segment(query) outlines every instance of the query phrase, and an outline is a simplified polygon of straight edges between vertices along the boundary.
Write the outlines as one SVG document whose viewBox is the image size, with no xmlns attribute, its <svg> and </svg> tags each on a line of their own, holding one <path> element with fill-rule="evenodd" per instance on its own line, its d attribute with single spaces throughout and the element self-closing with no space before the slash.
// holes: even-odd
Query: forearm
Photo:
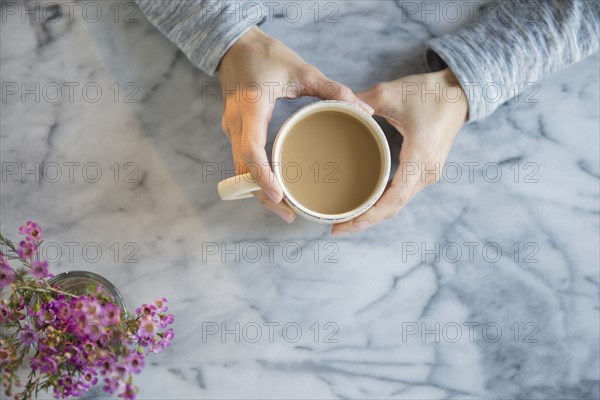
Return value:
<svg viewBox="0 0 600 400">
<path fill-rule="evenodd" d="M 149 21 L 178 47 L 198 67 L 209 74 L 213 74 L 217 68 L 221 59 L 234 42 L 250 28 L 258 23 L 266 14 L 261 2 L 252 1 L 252 6 L 244 7 L 245 0 L 229 1 L 201 0 L 135 0 L 141 10 Z"/>
<path fill-rule="evenodd" d="M 431 40 L 428 44 L 427 62 L 434 71 L 449 66 L 462 85 L 469 102 L 469 121 L 480 119 L 489 115 L 500 105 L 524 89 L 527 84 L 537 81 L 546 75 L 564 68 L 581 60 L 599 49 L 599 35 L 600 7 L 596 1 L 576 0 L 538 0 L 530 1 L 501 1 L 493 4 L 499 8 L 463 30 Z"/>
</svg>

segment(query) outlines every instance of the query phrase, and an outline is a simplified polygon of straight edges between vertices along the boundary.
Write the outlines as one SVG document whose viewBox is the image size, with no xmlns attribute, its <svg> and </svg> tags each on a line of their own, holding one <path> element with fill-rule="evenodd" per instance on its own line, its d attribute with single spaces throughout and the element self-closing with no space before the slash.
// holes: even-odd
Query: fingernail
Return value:
<svg viewBox="0 0 600 400">
<path fill-rule="evenodd" d="M 359 230 L 363 230 L 369 227 L 370 226 L 370 222 L 366 220 L 362 220 L 364 221 L 358 221 L 353 223 L 353 227 Z"/>
<path fill-rule="evenodd" d="M 332 232 L 332 234 L 335 236 L 341 236 L 346 235 L 350 233 L 349 231 L 341 230 L 337 230 Z"/>
<path fill-rule="evenodd" d="M 274 203 L 278 203 L 281 202 L 282 198 L 282 195 L 278 194 L 277 192 L 273 190 L 266 191 L 268 196 Z"/>
<path fill-rule="evenodd" d="M 358 105 L 362 108 L 367 112 L 370 114 L 373 114 L 375 110 L 369 105 L 361 100 L 359 98 L 358 103 Z"/>
<path fill-rule="evenodd" d="M 292 213 L 286 210 L 282 209 L 279 209 L 275 211 L 277 215 L 281 217 L 283 219 L 288 223 L 292 223 L 295 219 L 295 215 Z"/>
</svg>

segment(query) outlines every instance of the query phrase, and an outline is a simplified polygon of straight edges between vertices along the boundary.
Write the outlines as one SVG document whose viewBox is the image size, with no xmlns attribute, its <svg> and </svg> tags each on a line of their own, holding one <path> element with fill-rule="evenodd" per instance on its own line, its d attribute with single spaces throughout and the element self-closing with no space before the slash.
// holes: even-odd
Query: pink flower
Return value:
<svg viewBox="0 0 600 400">
<path fill-rule="evenodd" d="M 54 390 L 54 398 L 65 398 L 71 396 L 78 396 L 83 393 L 77 388 L 77 383 L 72 376 L 67 374 L 59 378 L 58 383 Z"/>
<path fill-rule="evenodd" d="M 88 321 L 84 314 L 74 312 L 68 323 L 70 333 L 71 333 L 78 337 L 85 335 L 85 331 L 88 325 Z"/>
<path fill-rule="evenodd" d="M 8 349 L 0 348 L 0 365 L 3 365 L 9 362 L 11 357 L 11 354 L 9 350 Z"/>
<path fill-rule="evenodd" d="M 79 296 L 81 297 L 72 300 L 72 306 L 75 311 L 83 311 L 85 304 L 86 297 L 84 296 Z"/>
<path fill-rule="evenodd" d="M 17 250 L 17 254 L 22 260 L 27 261 L 32 260 L 37 253 L 37 246 L 34 242 L 21 241 Z"/>
<path fill-rule="evenodd" d="M 103 335 L 104 331 L 102 327 L 99 323 L 95 321 L 91 321 L 86 324 L 85 329 L 84 331 L 88 338 L 95 341 L 100 339 Z"/>
<path fill-rule="evenodd" d="M 141 338 L 152 338 L 156 332 L 156 327 L 155 323 L 152 318 L 153 317 L 147 316 L 145 316 L 141 318 L 140 322 L 140 326 L 137 333 L 137 336 Z"/>
<path fill-rule="evenodd" d="M 87 390 L 98 382 L 97 374 L 95 370 L 90 368 L 86 368 L 80 376 L 79 379 L 79 384 L 84 388 Z"/>
<path fill-rule="evenodd" d="M 21 343 L 26 346 L 28 346 L 35 342 L 36 338 L 36 332 L 32 329 L 31 328 L 29 324 L 25 324 L 25 328 L 21 331 L 20 336 Z"/>
<path fill-rule="evenodd" d="M 58 373 L 58 364 L 56 360 L 57 357 L 44 357 L 42 361 L 43 361 L 43 364 L 41 370 L 45 373 L 49 373 L 53 375 Z"/>
<path fill-rule="evenodd" d="M 140 353 L 136 352 L 132 353 L 126 357 L 126 362 L 128 363 L 130 371 L 134 373 L 135 374 L 139 374 L 145 365 L 144 359 Z"/>
<path fill-rule="evenodd" d="M 1 262 L 0 263 L 0 289 L 4 288 L 11 284 L 15 280 L 14 273 L 12 269 L 5 258 L 2 258 Z"/>
<path fill-rule="evenodd" d="M 100 374 L 104 376 L 112 374 L 115 363 L 115 359 L 113 355 L 109 355 L 105 357 L 104 357 L 97 362 L 96 365 L 100 370 Z"/>
<path fill-rule="evenodd" d="M 85 300 L 84 302 L 82 310 L 87 316 L 89 318 L 93 318 L 98 317 L 101 315 L 102 311 L 102 307 L 99 302 L 95 299 L 91 298 L 93 299 Z"/>
<path fill-rule="evenodd" d="M 117 325 L 120 321 L 120 308 L 116 305 L 112 303 L 106 303 L 103 310 L 102 320 L 102 324 L 107 327 L 113 325 Z"/>
<path fill-rule="evenodd" d="M 75 365 L 80 365 L 83 361 L 84 363 L 84 359 L 82 351 L 79 347 L 69 343 L 65 346 L 63 354 L 64 354 L 65 358 Z"/>
<path fill-rule="evenodd" d="M 123 392 L 122 392 L 117 396 L 121 397 L 126 400 L 133 400 L 136 398 L 137 388 L 133 385 L 129 383 L 127 383 Z"/>
<path fill-rule="evenodd" d="M 105 385 L 103 386 L 103 390 L 107 393 L 112 395 L 113 394 L 119 389 L 119 380 L 115 378 L 105 378 L 104 381 Z"/>
<path fill-rule="evenodd" d="M 19 233 L 26 235 L 26 240 L 29 242 L 40 242 L 42 233 L 42 228 L 36 223 L 32 221 L 27 221 L 26 225 L 19 228 Z"/>
<path fill-rule="evenodd" d="M 159 326 L 162 330 L 163 329 L 170 325 L 174 322 L 174 315 L 170 314 L 160 315 Z"/>
<path fill-rule="evenodd" d="M 35 358 L 31 359 L 30 364 L 32 370 L 37 372 L 38 368 L 42 373 L 50 375 L 54 375 L 58 373 L 58 365 L 56 361 L 54 356 L 42 355 L 45 351 L 40 349 L 40 353 L 39 358 Z"/>
<path fill-rule="evenodd" d="M 56 317 L 55 313 L 54 311 L 50 309 L 46 309 L 46 310 L 39 312 L 39 316 L 44 323 L 49 324 L 55 321 Z"/>
<path fill-rule="evenodd" d="M 32 264 L 30 272 L 35 278 L 39 279 L 43 278 L 48 277 L 49 274 L 48 269 L 48 263 L 45 261 L 34 260 Z"/>
<path fill-rule="evenodd" d="M 69 303 L 64 302 L 60 302 L 57 306 L 57 317 L 60 321 L 65 322 L 69 319 L 71 311 L 71 307 Z"/>
<path fill-rule="evenodd" d="M 121 378 L 124 378 L 129 372 L 129 366 L 126 364 L 115 364 L 115 366 L 113 370 L 116 375 Z"/>
<path fill-rule="evenodd" d="M 174 329 L 170 328 L 163 333 L 160 333 L 159 336 L 153 338 L 152 342 L 151 342 L 149 351 L 153 353 L 159 353 L 163 352 L 165 348 L 171 345 L 171 342 L 174 336 L 173 330 Z"/>
<path fill-rule="evenodd" d="M 157 312 L 163 313 L 167 311 L 168 309 L 167 305 L 165 304 L 169 301 L 164 297 L 162 297 L 160 298 L 155 299 L 153 303 L 156 308 L 159 311 Z"/>
<path fill-rule="evenodd" d="M 153 304 L 147 305 L 149 304 L 143 304 L 143 305 L 135 310 L 136 314 L 144 316 L 154 316 L 156 313 L 156 306 Z"/>
<path fill-rule="evenodd" d="M 149 351 L 152 353 L 162 353 L 164 350 L 166 346 L 166 342 L 162 339 L 159 337 L 154 337 L 151 342 L 150 344 Z"/>
<path fill-rule="evenodd" d="M 0 303 L 0 323 L 4 324 L 8 322 L 13 316 L 12 312 L 11 312 L 7 306 L 4 301 Z"/>
<path fill-rule="evenodd" d="M 146 337 L 139 337 L 137 340 L 138 345 L 143 346 L 141 347 L 146 347 L 150 344 L 153 339 Z"/>
<path fill-rule="evenodd" d="M 85 342 L 82 347 L 83 350 L 86 355 L 90 355 L 94 353 L 96 349 L 96 347 L 93 343 L 88 341 L 89 342 Z"/>
<path fill-rule="evenodd" d="M 174 337 L 174 332 L 172 328 L 168 328 L 164 333 L 163 339 L 166 341 L 169 345 Z"/>
</svg>

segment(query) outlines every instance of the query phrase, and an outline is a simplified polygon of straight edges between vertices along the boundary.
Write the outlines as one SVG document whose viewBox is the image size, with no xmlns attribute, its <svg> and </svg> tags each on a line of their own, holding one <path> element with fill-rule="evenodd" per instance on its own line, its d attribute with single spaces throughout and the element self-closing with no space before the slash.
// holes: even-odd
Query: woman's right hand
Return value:
<svg viewBox="0 0 600 400">
<path fill-rule="evenodd" d="M 328 78 L 316 68 L 305 61 L 296 53 L 279 41 L 269 36 L 257 27 L 253 27 L 234 43 L 221 60 L 218 72 L 225 98 L 225 108 L 221 126 L 231 143 L 236 175 L 251 173 L 254 181 L 261 187 L 261 191 L 254 192 L 254 196 L 267 208 L 291 224 L 295 218 L 295 212 L 282 200 L 283 194 L 270 167 L 265 149 L 267 138 L 267 129 L 273 113 L 275 102 L 278 98 L 295 98 L 303 96 L 313 96 L 325 100 L 341 100 L 358 105 L 372 115 L 373 109 L 356 97 L 349 88 Z"/>
</svg>

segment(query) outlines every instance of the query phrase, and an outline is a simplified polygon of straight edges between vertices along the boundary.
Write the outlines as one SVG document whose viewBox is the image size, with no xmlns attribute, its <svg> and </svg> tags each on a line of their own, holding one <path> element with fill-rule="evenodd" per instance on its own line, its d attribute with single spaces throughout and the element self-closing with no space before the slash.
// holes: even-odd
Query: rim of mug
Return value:
<svg viewBox="0 0 600 400">
<path fill-rule="evenodd" d="M 272 158 L 274 165 L 274 174 L 283 191 L 285 199 L 295 208 L 310 217 L 315 217 L 321 220 L 342 222 L 353 219 L 367 211 L 381 197 L 388 183 L 391 167 L 391 158 L 389 146 L 386 138 L 381 128 L 371 116 L 361 108 L 351 103 L 335 100 L 323 100 L 304 106 L 288 117 L 279 130 L 273 145 Z M 282 143 L 287 135 L 298 120 L 319 109 L 324 110 L 337 111 L 358 119 L 366 125 L 376 139 L 382 156 L 382 169 L 377 187 L 372 193 L 359 207 L 343 213 L 335 214 L 326 214 L 314 211 L 304 206 L 293 197 L 285 185 L 282 175 L 280 158 Z"/>
</svg>

